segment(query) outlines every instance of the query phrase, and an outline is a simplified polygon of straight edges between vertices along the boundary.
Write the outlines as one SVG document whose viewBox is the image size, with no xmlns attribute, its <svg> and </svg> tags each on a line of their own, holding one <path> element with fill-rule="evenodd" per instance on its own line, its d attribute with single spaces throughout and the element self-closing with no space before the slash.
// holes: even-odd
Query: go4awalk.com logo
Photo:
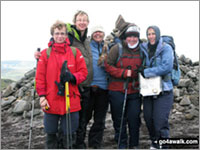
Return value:
<svg viewBox="0 0 200 150">
<path fill-rule="evenodd" d="M 161 146 L 166 145 L 199 145 L 199 139 L 197 138 L 161 138 L 153 142 Z"/>
</svg>

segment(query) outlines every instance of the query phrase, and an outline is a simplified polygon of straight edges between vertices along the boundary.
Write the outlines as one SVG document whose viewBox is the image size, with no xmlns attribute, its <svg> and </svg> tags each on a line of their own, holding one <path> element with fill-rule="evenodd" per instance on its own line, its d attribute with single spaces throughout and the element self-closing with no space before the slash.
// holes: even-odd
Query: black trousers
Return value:
<svg viewBox="0 0 200 150">
<path fill-rule="evenodd" d="M 81 110 L 79 112 L 79 126 L 76 133 L 77 133 L 76 144 L 75 143 L 76 147 L 74 148 L 78 149 L 82 149 L 86 148 L 86 146 L 84 142 L 86 133 L 86 128 L 87 124 L 86 119 L 86 113 L 88 109 L 88 105 L 90 97 L 90 87 L 81 87 L 83 88 L 79 88 L 79 91 L 81 95 Z"/>
<path fill-rule="evenodd" d="M 91 87 L 90 90 L 90 97 L 89 102 L 88 109 L 86 117 L 87 125 L 93 116 L 93 119 L 94 121 L 89 132 L 88 139 L 88 143 L 89 147 L 98 148 L 100 148 L 102 144 L 103 134 L 105 127 L 105 120 L 109 102 L 108 101 L 108 90 L 105 90 L 98 87 Z"/>
</svg>

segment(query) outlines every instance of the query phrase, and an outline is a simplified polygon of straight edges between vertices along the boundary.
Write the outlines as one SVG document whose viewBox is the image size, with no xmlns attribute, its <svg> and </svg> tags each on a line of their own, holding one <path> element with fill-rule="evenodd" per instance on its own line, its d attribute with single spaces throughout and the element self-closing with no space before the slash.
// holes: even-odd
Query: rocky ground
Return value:
<svg viewBox="0 0 200 150">
<path fill-rule="evenodd" d="M 4 149 L 28 149 L 30 122 L 30 118 L 25 119 L 24 120 L 22 116 L 16 116 L 16 117 L 11 119 L 11 118 L 4 113 L 2 114 L 1 135 L 1 148 Z M 176 138 L 183 138 L 187 137 L 194 138 L 198 138 L 199 134 L 199 125 L 198 127 L 199 122 L 197 118 L 192 120 L 185 120 L 184 116 L 179 114 L 178 116 L 179 120 L 173 119 L 173 115 L 171 115 L 170 120 L 170 126 L 171 128 L 170 133 L 171 137 Z M 44 149 L 45 133 L 44 135 L 43 126 L 42 115 L 39 115 L 34 118 L 32 136 L 31 148 L 36 149 Z M 104 132 L 104 139 L 103 148 L 106 149 L 117 149 L 117 145 L 114 140 L 113 138 L 114 136 L 114 132 L 110 113 L 107 113 L 106 126 L 106 128 Z M 148 149 L 149 147 L 148 133 L 143 118 L 142 119 L 142 124 L 140 130 L 140 148 L 143 149 Z M 174 146 L 170 146 L 170 148 L 177 149 L 197 149 L 200 147 L 197 145 L 172 145 Z M 91 122 L 88 126 L 88 130 L 91 125 Z M 86 139 L 86 144 L 87 142 L 87 137 Z"/>
<path fill-rule="evenodd" d="M 33 69 L 25 74 L 25 76 L 20 80 L 8 86 L 5 90 L 1 91 L 1 149 L 28 149 L 29 134 L 30 124 L 31 102 L 31 91 L 33 88 L 35 70 Z M 169 120 L 170 126 L 170 134 L 172 138 L 195 138 L 199 139 L 199 63 L 197 62 L 194 63 L 183 55 L 179 59 L 179 61 L 182 73 L 182 76 L 178 87 L 175 87 L 174 92 L 175 97 L 173 107 L 171 111 Z M 44 145 L 45 137 L 43 129 L 43 114 L 40 109 L 38 101 L 38 97 L 36 97 L 35 106 L 33 125 L 32 133 L 32 137 L 31 148 L 36 149 L 44 149 Z M 108 111 L 106 119 L 106 127 L 104 133 L 104 138 L 103 149 L 116 149 L 117 145 L 114 141 L 114 133 L 111 116 Z M 148 138 L 148 133 L 143 118 L 143 114 L 141 114 L 141 118 L 142 122 L 140 130 L 140 149 L 148 149 L 150 142 Z M 170 148 L 173 149 L 199 149 L 199 145 L 171 145 Z M 92 122 L 92 121 L 88 124 L 88 131 L 90 127 Z M 87 136 L 86 139 L 87 142 Z"/>
</svg>

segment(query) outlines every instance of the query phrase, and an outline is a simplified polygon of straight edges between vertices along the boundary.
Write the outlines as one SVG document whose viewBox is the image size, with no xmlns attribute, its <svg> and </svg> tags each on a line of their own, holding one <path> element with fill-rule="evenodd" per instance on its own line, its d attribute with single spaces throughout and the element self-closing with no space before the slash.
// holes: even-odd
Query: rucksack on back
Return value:
<svg viewBox="0 0 200 150">
<path fill-rule="evenodd" d="M 163 42 L 168 44 L 172 47 L 174 54 L 173 69 L 171 75 L 171 79 L 174 86 L 177 86 L 179 82 L 181 75 L 181 73 L 179 65 L 177 56 L 175 50 L 175 44 L 173 38 L 174 37 L 168 36 L 164 35 L 166 36 L 162 36 Z"/>
<path fill-rule="evenodd" d="M 70 47 L 71 49 L 75 58 L 76 58 L 76 52 L 77 52 L 75 47 L 71 46 Z M 50 47 L 46 50 L 47 56 L 47 60 L 50 56 L 51 50 L 51 47 Z"/>
</svg>

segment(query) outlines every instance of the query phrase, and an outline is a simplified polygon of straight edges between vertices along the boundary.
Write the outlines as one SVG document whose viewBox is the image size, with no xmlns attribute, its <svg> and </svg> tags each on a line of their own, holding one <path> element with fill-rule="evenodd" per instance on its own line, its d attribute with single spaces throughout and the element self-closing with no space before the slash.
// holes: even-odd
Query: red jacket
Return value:
<svg viewBox="0 0 200 150">
<path fill-rule="evenodd" d="M 65 42 L 60 44 L 58 43 L 51 44 L 53 43 L 51 41 L 48 46 L 52 45 L 52 49 L 49 58 L 47 58 L 46 48 L 41 52 L 41 56 L 38 62 L 36 74 L 36 89 L 39 96 L 44 95 L 45 95 L 48 102 L 50 106 L 50 109 L 46 111 L 45 109 L 45 112 L 53 114 L 58 114 L 62 115 L 66 113 L 66 103 L 65 96 L 63 96 L 57 95 L 58 89 L 57 84 L 56 86 L 55 81 L 60 82 L 60 74 L 63 62 L 67 59 L 67 66 L 71 73 L 75 76 L 76 80 L 76 85 L 72 84 L 69 81 L 69 86 L 70 108 L 70 112 L 75 112 L 80 110 L 81 109 L 80 100 L 80 94 L 78 89 L 78 85 L 86 79 L 88 72 L 86 66 L 85 61 L 80 51 L 76 48 L 76 59 L 70 47 L 69 46 L 70 41 L 69 43 L 68 37 Z"/>
<path fill-rule="evenodd" d="M 124 87 L 124 83 L 126 82 L 127 76 L 127 71 L 128 71 L 127 67 L 130 66 L 132 71 L 131 80 L 128 85 L 128 89 L 127 93 L 130 94 L 139 92 L 138 88 L 139 86 L 138 78 L 138 74 L 135 70 L 137 69 L 137 66 L 140 66 L 142 62 L 140 54 L 140 50 L 139 47 L 136 48 L 132 50 L 128 48 L 126 44 L 123 41 L 123 51 L 121 56 L 119 60 L 118 60 L 119 54 L 119 48 L 117 44 L 111 48 L 106 62 L 105 63 L 106 70 L 110 75 L 108 89 L 112 91 L 119 91 L 124 93 L 125 92 Z"/>
</svg>

